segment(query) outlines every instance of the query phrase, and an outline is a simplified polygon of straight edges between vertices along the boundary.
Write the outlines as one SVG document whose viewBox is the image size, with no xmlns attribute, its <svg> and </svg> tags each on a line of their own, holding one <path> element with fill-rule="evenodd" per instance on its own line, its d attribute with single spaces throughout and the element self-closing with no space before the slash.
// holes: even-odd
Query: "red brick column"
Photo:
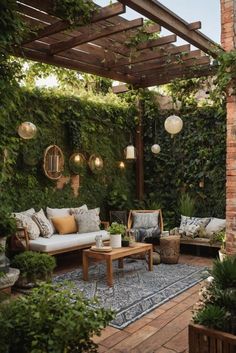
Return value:
<svg viewBox="0 0 236 353">
<path fill-rule="evenodd" d="M 226 249 L 228 253 L 236 253 L 236 95 L 227 95 L 227 145 L 226 168 Z M 221 0 L 221 44 L 226 51 L 236 49 L 236 0 Z"/>
</svg>

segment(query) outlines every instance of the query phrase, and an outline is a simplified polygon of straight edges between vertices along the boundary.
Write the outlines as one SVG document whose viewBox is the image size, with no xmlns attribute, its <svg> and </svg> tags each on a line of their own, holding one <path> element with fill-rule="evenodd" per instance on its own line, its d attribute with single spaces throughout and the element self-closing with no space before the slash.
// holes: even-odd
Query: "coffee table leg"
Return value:
<svg viewBox="0 0 236 353">
<path fill-rule="evenodd" d="M 148 262 L 149 271 L 153 271 L 153 252 L 152 247 L 148 252 L 149 264 Z"/>
<path fill-rule="evenodd" d="M 108 286 L 112 287 L 113 285 L 113 275 L 112 260 L 108 258 L 106 262 L 107 262 L 107 280 Z"/>
<path fill-rule="evenodd" d="M 118 268 L 123 268 L 124 266 L 123 262 L 123 258 L 119 259 L 118 260 Z"/>
<path fill-rule="evenodd" d="M 88 258 L 84 252 L 83 253 L 83 279 L 84 281 L 88 281 Z"/>
</svg>

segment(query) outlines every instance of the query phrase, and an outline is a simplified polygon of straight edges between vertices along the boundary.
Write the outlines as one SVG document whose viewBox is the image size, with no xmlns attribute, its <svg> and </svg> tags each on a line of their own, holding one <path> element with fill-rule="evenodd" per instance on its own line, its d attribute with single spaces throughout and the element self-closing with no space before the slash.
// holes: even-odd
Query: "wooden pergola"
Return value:
<svg viewBox="0 0 236 353">
<path fill-rule="evenodd" d="M 72 30 L 68 22 L 57 17 L 53 13 L 53 0 L 21 0 L 17 1 L 20 14 L 29 25 L 35 34 L 15 50 L 15 55 L 41 62 L 101 76 L 132 85 L 137 88 L 165 84 L 176 78 L 189 78 L 215 74 L 215 68 L 212 64 L 212 57 L 216 58 L 219 46 L 199 31 L 201 27 L 201 22 L 188 23 L 179 17 L 155 0 L 121 0 L 111 5 L 99 9 L 93 14 L 91 23 Z M 119 15 L 126 12 L 126 5 L 155 23 L 154 25 L 145 26 L 145 30 L 149 33 L 160 32 L 162 26 L 169 30 L 172 34 L 138 44 L 136 47 L 130 47 L 127 43 L 136 35 L 138 30 L 143 27 L 143 17 L 128 21 Z M 187 44 L 178 46 L 174 44 L 178 36 L 185 40 Z M 191 50 L 189 45 L 193 45 L 197 49 Z"/>
</svg>

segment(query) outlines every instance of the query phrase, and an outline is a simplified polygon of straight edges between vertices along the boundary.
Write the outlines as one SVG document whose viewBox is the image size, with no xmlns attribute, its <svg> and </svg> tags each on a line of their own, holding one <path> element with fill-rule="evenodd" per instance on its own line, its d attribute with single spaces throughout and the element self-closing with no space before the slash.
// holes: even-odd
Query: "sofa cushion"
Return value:
<svg viewBox="0 0 236 353">
<path fill-rule="evenodd" d="M 47 207 L 46 210 L 47 217 L 51 222 L 53 229 L 53 230 L 55 234 L 56 230 L 51 220 L 51 218 L 56 217 L 60 217 L 69 216 L 70 214 L 70 208 L 51 208 Z"/>
<path fill-rule="evenodd" d="M 70 213 L 73 214 L 74 214 L 81 210 L 88 210 L 88 208 L 86 204 L 83 205 L 79 207 L 71 208 L 70 209 Z"/>
<path fill-rule="evenodd" d="M 54 231 L 51 223 L 47 218 L 44 213 L 43 209 L 42 209 L 38 212 L 33 214 L 32 217 L 33 221 L 37 224 L 40 230 L 41 235 L 48 238 L 48 237 L 52 236 L 52 235 Z"/>
<path fill-rule="evenodd" d="M 133 220 L 133 224 L 132 228 L 136 229 L 143 228 L 145 229 L 154 228 L 158 226 L 158 222 L 159 214 L 156 212 L 145 213 L 139 212 L 132 212 Z"/>
<path fill-rule="evenodd" d="M 179 233 L 183 235 L 192 237 L 193 238 L 198 236 L 198 233 L 202 226 L 203 227 L 204 227 L 209 223 L 210 219 L 211 218 L 206 218 L 190 217 L 181 215 L 181 223 L 179 229 Z"/>
<path fill-rule="evenodd" d="M 98 208 L 94 209 L 87 210 L 79 210 L 79 211 L 75 213 L 75 218 L 77 222 L 78 226 L 78 232 L 81 233 L 85 233 L 99 231 L 100 229 L 100 224 L 101 222 L 99 216 L 100 209 Z"/>
<path fill-rule="evenodd" d="M 102 241 L 110 239 L 108 231 L 101 230 L 97 232 L 92 232 L 84 234 L 69 234 L 62 236 L 58 234 L 53 234 L 52 237 L 48 238 L 39 237 L 39 238 L 35 240 L 31 240 L 29 246 L 30 250 L 44 252 L 50 252 L 64 250 L 72 248 L 78 246 L 84 246 L 88 245 L 89 246 L 95 243 L 95 237 L 98 235 L 102 235 Z"/>
<path fill-rule="evenodd" d="M 224 219 L 215 218 L 211 218 L 210 221 L 205 228 L 206 236 L 210 237 L 213 234 L 219 233 L 221 231 L 225 229 L 226 225 L 226 220 Z"/>
<path fill-rule="evenodd" d="M 26 228 L 30 239 L 34 239 L 38 238 L 40 234 L 40 230 L 37 224 L 32 219 L 30 214 L 23 212 L 19 212 L 21 213 L 13 213 L 14 218 L 15 216 L 16 222 L 18 227 L 24 227 Z"/>
<path fill-rule="evenodd" d="M 51 218 L 52 221 L 55 228 L 59 234 L 64 235 L 62 234 L 67 234 L 76 233 L 77 231 L 77 224 L 73 215 L 68 215 L 70 216 L 60 217 L 55 217 Z"/>
</svg>

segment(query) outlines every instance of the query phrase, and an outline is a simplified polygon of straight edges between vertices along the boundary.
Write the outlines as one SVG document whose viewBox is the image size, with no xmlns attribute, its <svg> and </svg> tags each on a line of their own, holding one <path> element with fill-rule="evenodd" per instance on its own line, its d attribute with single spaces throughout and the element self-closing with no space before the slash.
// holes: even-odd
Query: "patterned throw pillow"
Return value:
<svg viewBox="0 0 236 353">
<path fill-rule="evenodd" d="M 101 222 L 99 216 L 100 209 L 98 208 L 94 209 L 87 210 L 77 210 L 79 211 L 75 213 L 75 218 L 77 222 L 78 226 L 78 232 L 81 233 L 85 233 L 92 232 L 100 230 L 100 224 Z"/>
<path fill-rule="evenodd" d="M 145 229 L 154 228 L 158 226 L 158 223 L 159 213 L 146 213 L 132 212 L 133 218 L 133 224 L 132 228 L 136 229 L 143 228 Z"/>
<path fill-rule="evenodd" d="M 30 239 L 33 240 L 38 238 L 40 234 L 40 230 L 36 223 L 33 221 L 30 215 L 24 212 L 20 212 L 18 213 L 13 213 L 13 215 L 16 219 L 17 226 L 20 227 L 26 227 L 28 234 Z"/>
<path fill-rule="evenodd" d="M 181 215 L 181 223 L 179 229 L 179 233 L 193 238 L 198 236 L 198 233 L 201 228 L 204 227 L 209 223 L 210 219 L 211 218 L 204 218 L 190 217 Z"/>
<path fill-rule="evenodd" d="M 38 226 L 40 230 L 41 235 L 44 237 L 48 238 L 52 236 L 53 234 L 53 228 L 51 223 L 46 217 L 42 208 L 41 210 L 33 215 L 32 218 Z"/>
</svg>

